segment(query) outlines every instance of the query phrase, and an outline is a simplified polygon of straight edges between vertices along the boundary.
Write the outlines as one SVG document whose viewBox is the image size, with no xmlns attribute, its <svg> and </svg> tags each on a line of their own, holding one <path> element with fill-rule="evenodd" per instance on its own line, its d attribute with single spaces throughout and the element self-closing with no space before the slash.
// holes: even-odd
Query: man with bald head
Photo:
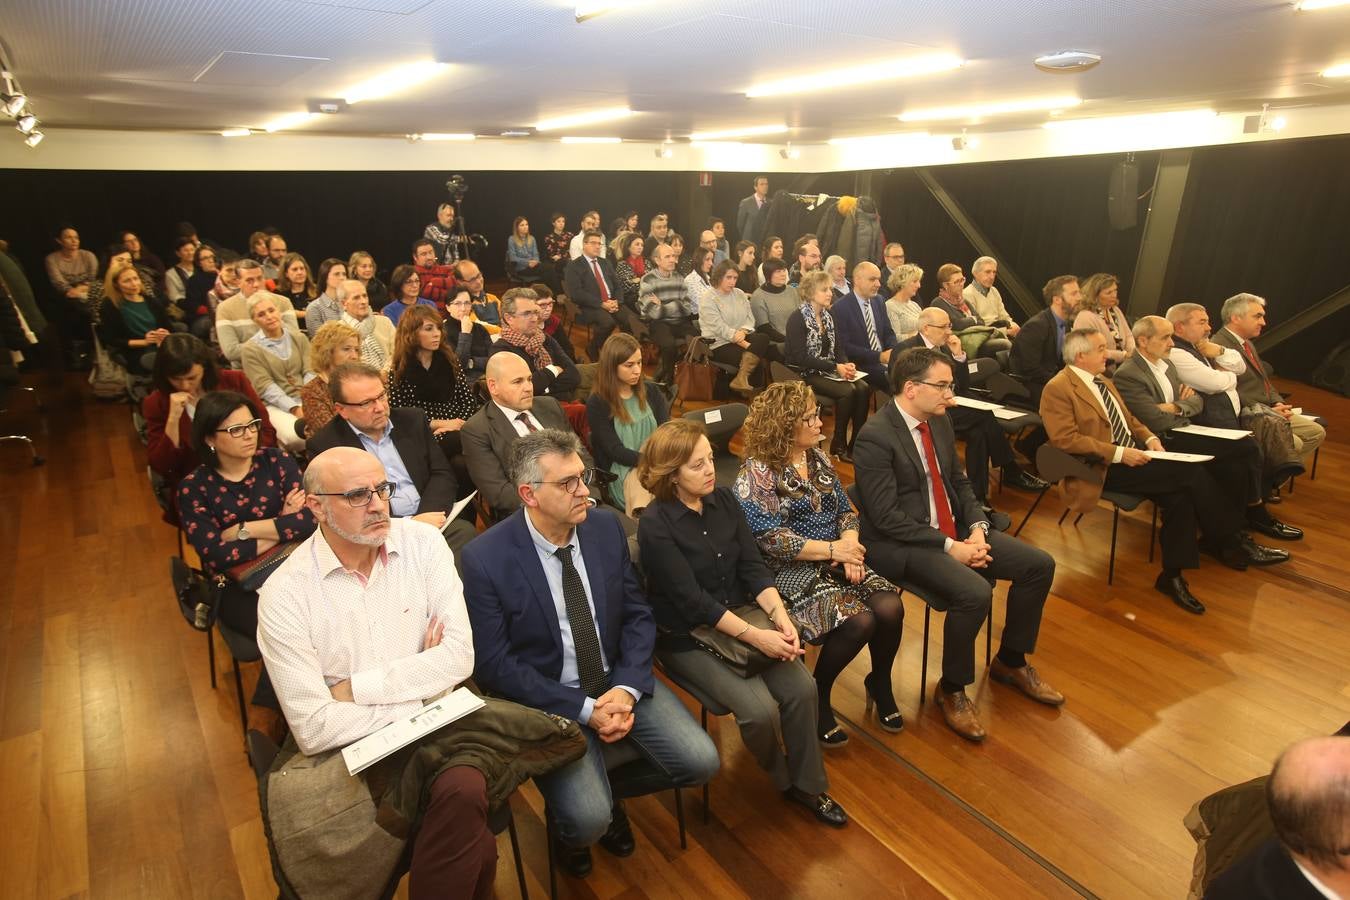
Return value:
<svg viewBox="0 0 1350 900">
<path fill-rule="evenodd" d="M 257 642 L 300 752 L 306 757 L 337 750 L 420 711 L 425 704 L 470 678 L 476 658 L 460 578 L 438 529 L 414 519 L 392 517 L 389 503 L 397 493 L 378 458 L 364 450 L 338 446 L 317 455 L 304 474 L 305 503 L 320 526 L 265 583 L 259 597 Z M 427 806 L 416 829 L 411 860 L 410 897 L 444 896 L 445 885 L 454 885 L 461 896 L 491 897 L 496 865 L 496 843 L 486 821 L 487 784 L 483 773 L 469 766 L 451 765 L 426 785 Z"/>
<path fill-rule="evenodd" d="M 461 430 L 462 446 L 471 479 L 489 508 L 493 521 L 504 518 L 521 505 L 514 483 L 508 474 L 507 462 L 517 437 L 545 429 L 572 430 L 559 402 L 552 397 L 535 395 L 531 369 L 522 357 L 512 352 L 503 350 L 490 356 L 484 374 L 490 400 L 480 410 L 467 420 Z M 588 468 L 594 463 L 583 449 Z"/>
<path fill-rule="evenodd" d="M 831 310 L 835 323 L 837 340 L 849 362 L 854 363 L 859 370 L 867 373 L 867 381 L 874 389 L 889 392 L 887 368 L 898 345 L 898 341 L 885 310 L 884 299 L 880 294 L 881 276 L 879 268 L 871 262 L 860 262 L 853 270 L 853 291 L 835 301 Z M 819 253 L 817 249 L 815 253 L 818 261 Z"/>
<path fill-rule="evenodd" d="M 1336 736 L 1303 740 L 1291 746 L 1278 757 L 1266 785 L 1267 804 L 1276 835 L 1218 876 L 1205 893 L 1206 900 L 1315 900 L 1350 897 L 1350 737 Z"/>
<path fill-rule="evenodd" d="M 1250 434 L 1235 441 L 1181 431 L 1192 425 L 1191 418 L 1202 411 L 1205 398 L 1182 382 L 1170 355 L 1173 345 L 1173 325 L 1162 316 L 1143 316 L 1132 327 L 1137 350 L 1117 367 L 1114 382 L 1130 412 L 1160 438 L 1166 450 L 1215 456 L 1206 466 L 1228 496 L 1240 499 L 1246 510 L 1248 527 L 1267 536 L 1283 540 L 1298 540 L 1304 535 L 1302 531 L 1279 521 L 1270 515 L 1263 501 L 1262 459 L 1259 447 Z"/>
</svg>

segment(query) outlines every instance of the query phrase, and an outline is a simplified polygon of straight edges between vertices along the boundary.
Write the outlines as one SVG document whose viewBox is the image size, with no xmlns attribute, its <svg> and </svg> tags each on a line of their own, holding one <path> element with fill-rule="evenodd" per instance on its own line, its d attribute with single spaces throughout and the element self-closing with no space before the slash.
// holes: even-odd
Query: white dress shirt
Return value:
<svg viewBox="0 0 1350 900">
<path fill-rule="evenodd" d="M 906 412 L 896 399 L 895 404 L 907 425 L 910 438 L 914 441 L 923 470 L 927 478 L 930 489 L 928 493 L 929 521 L 932 527 L 936 529 L 938 520 L 934 490 L 940 489 L 947 495 L 949 508 L 955 520 L 958 508 L 952 501 L 951 495 L 946 493 L 946 486 L 941 474 L 940 463 L 938 476 L 936 480 L 928 467 L 927 455 L 922 436 L 918 428 L 921 422 Z M 990 524 L 984 521 L 973 523 L 970 528 L 983 527 L 987 537 Z M 952 538 L 946 537 L 944 541 L 944 552 L 948 551 L 955 542 Z"/>
<path fill-rule="evenodd" d="M 493 404 L 512 425 L 520 437 L 530 432 L 526 425 L 518 418 L 523 412 L 505 407 L 493 400 Z M 523 411 L 535 428 L 541 430 L 546 427 L 528 410 Z"/>
<path fill-rule="evenodd" d="M 1148 364 L 1164 398 L 1164 402 L 1171 403 L 1175 402 L 1175 396 L 1167 374 L 1166 360 L 1160 358 L 1155 362 L 1150 360 L 1141 353 L 1141 357 Z"/>
<path fill-rule="evenodd" d="M 1109 422 L 1110 415 L 1103 401 L 1103 397 L 1096 385 L 1096 376 L 1074 365 L 1066 367 L 1086 384 L 1090 393 Z M 1113 395 L 1108 392 L 1107 396 L 1118 414 L 1128 429 L 1129 418 Z M 1123 457 L 1124 447 L 1116 446 L 1112 461 L 1113 465 L 1120 463 Z M 1156 436 L 1150 435 L 1145 439 L 1145 443 Z"/>
<path fill-rule="evenodd" d="M 1219 369 L 1206 365 L 1189 352 L 1179 347 L 1173 347 L 1169 354 L 1169 358 L 1177 368 L 1179 380 L 1199 392 L 1208 394 L 1219 393 L 1227 394 L 1233 406 L 1235 415 L 1240 413 L 1241 401 L 1236 390 L 1237 376 L 1247 369 L 1241 353 L 1236 349 L 1224 348 L 1223 353 L 1213 361 Z"/>
<path fill-rule="evenodd" d="M 310 755 L 348 745 L 402 717 L 413 715 L 427 701 L 458 685 L 472 674 L 474 663 L 472 633 L 452 555 L 438 529 L 419 521 L 391 518 L 389 533 L 368 578 L 344 568 L 319 529 L 269 577 L 259 594 L 257 639 L 266 667 L 301 752 Z M 438 646 L 423 650 L 426 631 L 433 616 L 445 629 Z M 328 688 L 349 678 L 354 702 L 335 701 Z"/>
</svg>

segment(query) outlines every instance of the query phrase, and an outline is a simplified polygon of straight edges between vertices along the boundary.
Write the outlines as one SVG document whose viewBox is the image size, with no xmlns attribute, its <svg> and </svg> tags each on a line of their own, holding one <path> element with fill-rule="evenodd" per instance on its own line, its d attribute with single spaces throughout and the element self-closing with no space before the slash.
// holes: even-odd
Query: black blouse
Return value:
<svg viewBox="0 0 1350 900">
<path fill-rule="evenodd" d="M 450 347 L 454 349 L 464 371 L 475 377 L 484 371 L 488 358 L 494 351 L 492 339 L 486 329 L 479 323 L 474 322 L 466 340 L 461 340 L 462 334 L 459 320 L 448 316 L 445 321 L 445 339 Z"/>
<path fill-rule="evenodd" d="M 430 368 L 424 368 L 415 356 L 409 360 L 399 377 L 391 382 L 389 390 L 390 405 L 394 407 L 411 407 L 421 409 L 429 420 L 444 419 L 469 419 L 482 405 L 467 377 L 462 373 L 457 376 L 450 363 L 440 351 L 433 353 Z"/>
<path fill-rule="evenodd" d="M 701 624 L 715 625 L 727 609 L 753 602 L 756 595 L 776 582 L 762 558 L 739 503 L 730 488 L 720 487 L 703 499 L 703 513 L 696 513 L 679 500 L 656 501 L 647 507 L 639 521 L 640 563 L 646 577 L 648 593 L 665 644 L 673 649 L 689 645 L 687 635 L 690 628 Z"/>
</svg>

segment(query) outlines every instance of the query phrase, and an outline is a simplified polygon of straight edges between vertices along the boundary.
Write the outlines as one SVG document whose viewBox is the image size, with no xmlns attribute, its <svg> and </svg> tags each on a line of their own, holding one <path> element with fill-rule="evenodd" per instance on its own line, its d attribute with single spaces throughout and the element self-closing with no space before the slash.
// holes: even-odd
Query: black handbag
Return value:
<svg viewBox="0 0 1350 900">
<path fill-rule="evenodd" d="M 743 678 L 752 677 L 766 670 L 775 660 L 737 638 L 719 631 L 714 626 L 700 625 L 690 629 L 689 635 L 700 649 L 713 655 L 736 674 Z M 747 604 L 729 610 L 754 628 L 776 629 L 766 613 L 757 604 Z"/>
<path fill-rule="evenodd" d="M 300 540 L 278 544 L 254 559 L 231 567 L 224 573 L 216 575 L 217 586 L 223 587 L 232 582 L 245 591 L 255 592 L 261 588 L 267 579 L 300 545 Z"/>
</svg>

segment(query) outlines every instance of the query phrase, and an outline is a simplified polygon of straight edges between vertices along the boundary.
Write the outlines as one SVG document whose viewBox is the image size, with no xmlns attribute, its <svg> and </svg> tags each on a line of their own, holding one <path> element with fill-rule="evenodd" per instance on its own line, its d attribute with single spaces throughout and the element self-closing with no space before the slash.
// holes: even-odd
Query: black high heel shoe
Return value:
<svg viewBox="0 0 1350 900">
<path fill-rule="evenodd" d="M 873 672 L 864 677 L 864 685 L 866 697 L 864 716 L 870 715 L 875 705 L 879 725 L 884 730 L 891 733 L 897 733 L 903 730 L 904 722 L 888 686 L 884 694 L 878 689 L 873 687 L 873 679 L 878 673 Z"/>
<path fill-rule="evenodd" d="M 821 722 L 818 729 L 818 737 L 822 746 L 827 749 L 834 749 L 846 745 L 849 741 L 849 736 L 835 721 L 831 710 L 829 723 Z"/>
</svg>

